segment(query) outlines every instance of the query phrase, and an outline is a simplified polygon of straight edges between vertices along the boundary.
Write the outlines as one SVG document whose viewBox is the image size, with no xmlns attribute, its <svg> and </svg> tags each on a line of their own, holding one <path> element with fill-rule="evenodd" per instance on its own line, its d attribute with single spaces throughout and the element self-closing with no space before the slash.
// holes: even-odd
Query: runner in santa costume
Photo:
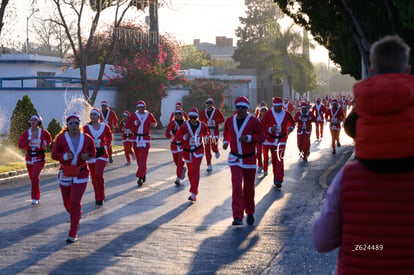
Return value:
<svg viewBox="0 0 414 275">
<path fill-rule="evenodd" d="M 267 107 L 267 105 L 265 101 L 261 101 L 258 107 L 256 107 L 255 112 L 255 116 L 257 119 L 260 115 L 260 111 L 262 107 Z M 236 112 L 233 114 L 237 114 L 237 109 Z"/>
<path fill-rule="evenodd" d="M 126 127 L 126 122 L 130 116 L 130 112 L 129 111 L 125 111 L 122 115 L 123 115 L 123 118 L 119 125 L 119 131 L 122 135 L 122 141 L 124 150 L 124 154 L 126 159 L 126 161 L 125 165 L 131 165 L 131 156 L 135 161 L 135 156 L 132 148 L 133 148 L 135 140 L 135 136 L 134 135 L 130 129 Z"/>
<path fill-rule="evenodd" d="M 306 162 L 310 153 L 310 147 L 311 141 L 310 143 L 312 128 L 312 122 L 316 122 L 316 118 L 314 117 L 313 113 L 309 111 L 308 105 L 304 101 L 301 106 L 301 111 L 296 113 L 294 118 L 297 124 L 297 144 L 300 154 L 301 158 Z"/>
<path fill-rule="evenodd" d="M 328 122 L 330 122 L 330 131 L 332 139 L 332 154 L 336 154 L 336 145 L 338 148 L 341 146 L 340 141 L 340 137 L 341 123 L 344 119 L 345 118 L 344 114 L 342 110 L 339 106 L 338 102 L 335 98 L 333 101 L 332 99 L 332 108 L 327 110 L 325 117 Z"/>
<path fill-rule="evenodd" d="M 223 149 L 226 150 L 230 142 L 230 152 L 228 158 L 228 163 L 231 169 L 232 181 L 232 201 L 233 221 L 232 225 L 242 225 L 244 213 L 247 213 L 247 223 L 250 225 L 254 223 L 255 201 L 254 202 L 255 190 L 255 184 L 256 162 L 255 152 L 256 144 L 264 142 L 264 131 L 258 119 L 253 115 L 247 112 L 249 105 L 248 99 L 243 96 L 239 96 L 234 103 L 236 108 L 237 114 L 230 117 L 226 120 L 223 133 Z"/>
<path fill-rule="evenodd" d="M 107 101 L 102 101 L 101 104 L 101 113 L 100 117 L 99 122 L 103 122 L 109 125 L 112 135 L 113 135 L 115 129 L 118 125 L 118 118 L 114 110 L 110 109 Z M 109 162 L 111 163 L 113 162 L 112 155 L 113 151 L 112 150 L 112 144 L 109 144 L 108 148 Z"/>
<path fill-rule="evenodd" d="M 187 121 L 182 125 L 177 133 L 177 140 L 182 143 L 183 151 L 183 158 L 187 165 L 188 171 L 188 177 L 191 185 L 190 190 L 191 195 L 187 199 L 195 203 L 198 192 L 198 188 L 200 177 L 200 168 L 201 164 L 204 154 L 204 148 L 203 143 L 204 137 L 208 137 L 209 133 L 207 125 L 203 122 L 199 121 L 199 113 L 197 108 L 192 108 L 188 114 L 189 118 L 189 121 Z"/>
<path fill-rule="evenodd" d="M 71 243 L 76 241 L 78 227 L 81 215 L 81 199 L 86 189 L 89 178 L 89 172 L 86 161 L 95 157 L 96 152 L 93 139 L 90 135 L 81 132 L 80 117 L 78 114 L 74 113 L 67 116 L 66 121 L 67 125 L 60 134 L 57 135 L 53 146 L 51 155 L 53 159 L 59 161 L 61 165 L 58 175 L 63 202 L 65 208 L 70 215 L 70 229 L 67 242 Z"/>
<path fill-rule="evenodd" d="M 262 158 L 263 152 L 263 147 L 262 143 L 256 143 L 256 158 L 258 167 L 257 172 L 258 173 L 262 173 L 263 169 L 263 156 Z M 262 106 L 260 110 L 259 114 L 257 117 L 258 121 L 261 122 L 265 113 L 269 110 L 268 109 L 266 106 Z M 268 150 L 266 152 L 268 155 Z M 267 158 L 268 160 L 268 157 Z"/>
<path fill-rule="evenodd" d="M 170 148 L 174 162 L 176 166 L 176 175 L 177 177 L 175 183 L 178 186 L 185 177 L 186 168 L 184 166 L 184 161 L 182 157 L 182 143 L 177 140 L 176 136 L 177 132 L 184 123 L 185 121 L 183 118 L 183 112 L 180 108 L 175 111 L 175 119 L 169 123 L 165 132 L 165 136 L 170 139 Z"/>
<path fill-rule="evenodd" d="M 281 188 L 284 176 L 284 155 L 288 134 L 294 129 L 295 121 L 290 113 L 282 109 L 283 106 L 281 97 L 275 97 L 273 100 L 273 108 L 266 112 L 263 118 L 262 122 L 266 135 L 266 141 L 262 144 L 269 148 L 271 153 L 275 187 Z M 266 153 L 265 151 L 264 166 L 268 161 L 266 158 Z"/>
<path fill-rule="evenodd" d="M 183 113 L 183 118 L 184 120 L 188 120 L 188 116 L 186 112 L 183 110 L 183 106 L 181 102 L 177 102 L 175 106 L 176 108 L 176 110 L 181 110 Z M 173 121 L 175 118 L 175 110 L 171 113 L 170 118 L 169 122 L 170 121 Z"/>
<path fill-rule="evenodd" d="M 215 153 L 215 157 L 217 160 L 220 156 L 218 147 L 218 143 L 220 135 L 219 130 L 219 125 L 225 121 L 225 119 L 221 111 L 214 107 L 214 101 L 212 98 L 208 98 L 205 103 L 206 107 L 200 114 L 200 121 L 201 121 L 207 124 L 210 134 L 208 139 L 205 139 L 205 156 L 207 164 L 207 172 L 211 172 L 212 168 L 211 163 L 212 155 L 211 151 Z"/>
<path fill-rule="evenodd" d="M 327 108 L 321 103 L 321 98 L 316 98 L 316 102 L 314 106 L 312 108 L 312 112 L 316 119 L 315 125 L 316 131 L 316 139 L 319 140 L 319 138 L 323 138 L 324 119 Z"/>
<path fill-rule="evenodd" d="M 18 144 L 19 148 L 24 148 L 26 151 L 26 155 L 25 160 L 27 169 L 31 182 L 31 205 L 38 205 L 40 197 L 40 181 L 39 176 L 41 172 L 44 167 L 46 159 L 45 152 L 46 148 L 50 145 L 52 141 L 50 133 L 46 130 L 40 128 L 42 122 L 42 118 L 37 114 L 31 116 L 29 120 L 30 125 L 29 129 L 23 132 L 19 139 Z"/>
<path fill-rule="evenodd" d="M 295 109 L 293 105 L 289 100 L 289 98 L 287 95 L 284 99 L 283 104 L 283 110 L 286 111 L 290 112 L 291 114 L 292 115 L 294 114 L 292 113 Z"/>
<path fill-rule="evenodd" d="M 104 170 L 108 160 L 108 148 L 112 141 L 112 133 L 107 123 L 99 122 L 100 113 L 99 109 L 93 108 L 90 112 L 90 122 L 83 127 L 84 133 L 89 134 L 93 138 L 96 151 L 96 158 L 91 158 L 88 162 L 88 166 L 91 174 L 92 182 L 95 194 L 95 202 L 98 207 L 102 206 L 105 199 L 105 195 Z"/>
<path fill-rule="evenodd" d="M 146 106 L 145 101 L 139 100 L 136 105 L 137 110 L 131 115 L 127 121 L 126 125 L 134 134 L 136 138 L 134 145 L 134 150 L 137 162 L 138 168 L 136 174 L 136 176 L 138 179 L 137 183 L 139 187 L 146 181 L 147 162 L 150 145 L 151 136 L 150 135 L 150 129 L 157 126 L 157 122 L 152 113 L 151 113 L 146 110 Z"/>
<path fill-rule="evenodd" d="M 340 102 L 340 106 L 342 110 L 345 117 L 346 117 L 347 113 L 348 105 L 349 107 L 349 102 L 346 96 L 347 95 L 342 95 Z"/>
</svg>

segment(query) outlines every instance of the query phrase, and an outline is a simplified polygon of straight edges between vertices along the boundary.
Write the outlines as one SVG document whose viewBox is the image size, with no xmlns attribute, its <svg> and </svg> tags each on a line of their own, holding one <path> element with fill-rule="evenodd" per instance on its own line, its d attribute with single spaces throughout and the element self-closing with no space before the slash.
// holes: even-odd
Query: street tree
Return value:
<svg viewBox="0 0 414 275">
<path fill-rule="evenodd" d="M 54 22 L 63 27 L 70 43 L 75 59 L 79 65 L 82 90 L 85 99 L 89 104 L 94 105 L 99 89 L 102 83 L 102 79 L 104 72 L 105 65 L 107 64 L 107 60 L 114 48 L 115 38 L 117 34 L 116 32 L 123 21 L 126 13 L 131 8 L 138 10 L 142 10 L 148 5 L 148 1 L 132 0 L 82 1 L 77 0 L 52 0 L 55 5 L 58 14 L 59 21 Z M 100 70 L 92 94 L 90 92 L 86 68 L 88 64 L 88 57 L 100 20 L 102 13 L 105 11 L 112 11 L 114 15 L 112 23 L 113 27 L 113 33 L 107 38 L 110 43 L 106 43 L 105 53 L 100 64 Z M 75 18 L 76 22 L 76 36 L 72 35 L 68 18 Z M 85 32 L 86 36 L 84 37 Z"/>
<path fill-rule="evenodd" d="M 414 45 L 414 38 L 412 35 L 414 28 L 414 2 L 407 0 L 388 0 L 378 1 L 374 0 L 358 1 L 333 0 L 329 1 L 297 0 L 273 0 L 278 4 L 282 11 L 293 19 L 298 24 L 310 31 L 316 41 L 328 49 L 330 59 L 340 66 L 343 74 L 349 74 L 358 79 L 366 75 L 369 67 L 369 50 L 372 43 L 381 37 L 394 34 L 401 36 L 413 49 Z M 360 63 L 364 64 L 363 69 Z"/>
<path fill-rule="evenodd" d="M 2 20 L 4 20 L 6 8 L 9 3 L 9 0 L 2 0 L 0 4 L 0 35 L 4 25 L 4 21 Z"/>
<path fill-rule="evenodd" d="M 259 45 L 267 39 L 275 21 L 282 18 L 282 14 L 277 5 L 270 0 L 246 0 L 245 5 L 247 6 L 246 17 L 239 17 L 240 23 L 244 26 L 236 28 L 236 35 L 239 39 L 237 42 L 237 48 L 233 55 L 233 59 L 240 63 L 239 68 L 255 68 L 261 70 L 266 69 L 265 59 L 262 53 L 259 49 Z"/>
<path fill-rule="evenodd" d="M 201 69 L 201 67 L 206 66 L 218 66 L 219 64 L 220 63 L 212 59 L 210 55 L 205 53 L 204 51 L 200 51 L 193 45 L 185 45 L 180 47 L 179 46 L 178 52 L 179 50 L 179 54 L 181 57 L 181 69 L 185 70 L 186 69 Z"/>
</svg>

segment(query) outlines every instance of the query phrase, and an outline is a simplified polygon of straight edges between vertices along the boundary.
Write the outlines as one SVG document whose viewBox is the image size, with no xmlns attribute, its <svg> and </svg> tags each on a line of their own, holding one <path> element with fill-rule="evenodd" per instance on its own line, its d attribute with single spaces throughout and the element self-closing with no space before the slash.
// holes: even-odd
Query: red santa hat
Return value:
<svg viewBox="0 0 414 275">
<path fill-rule="evenodd" d="M 277 97 L 273 98 L 273 106 L 275 107 L 279 107 L 283 106 L 282 98 L 280 97 Z"/>
<path fill-rule="evenodd" d="M 214 104 L 214 99 L 212 98 L 208 98 L 205 103 L 210 103 Z"/>
<path fill-rule="evenodd" d="M 289 101 L 289 97 L 287 95 L 286 97 L 285 95 L 284 100 Z"/>
<path fill-rule="evenodd" d="M 248 99 L 244 96 L 240 96 L 236 98 L 234 102 L 235 106 L 237 107 L 241 106 L 242 107 L 247 107 L 247 108 L 249 107 L 249 103 Z"/>
<path fill-rule="evenodd" d="M 308 104 L 306 102 L 302 102 L 301 104 L 301 108 L 308 108 Z"/>
<path fill-rule="evenodd" d="M 105 106 L 109 107 L 109 105 L 107 101 L 102 101 L 101 104 L 101 106 Z"/>
<path fill-rule="evenodd" d="M 188 114 L 189 118 L 191 116 L 193 116 L 199 117 L 199 112 L 197 108 L 196 107 L 192 107 L 194 108 L 191 108 Z"/>
<path fill-rule="evenodd" d="M 80 115 L 75 112 L 70 114 L 66 117 L 66 121 L 67 123 L 70 119 L 74 118 L 78 120 L 79 121 L 81 120 Z"/>
<path fill-rule="evenodd" d="M 29 121 L 33 119 L 35 119 L 40 122 L 42 122 L 42 117 L 40 115 L 36 114 L 32 115 L 29 119 Z"/>
<path fill-rule="evenodd" d="M 175 108 L 182 108 L 182 103 L 181 102 L 177 102 L 175 106 L 177 107 Z"/>
<path fill-rule="evenodd" d="M 125 111 L 124 113 L 123 111 L 123 115 L 129 117 L 130 116 L 130 112 L 129 111 Z"/>
<path fill-rule="evenodd" d="M 315 99 L 317 100 L 315 101 L 321 101 L 321 98 L 319 97 Z"/>
<path fill-rule="evenodd" d="M 337 99 L 333 99 L 331 103 L 334 104 L 338 104 L 338 100 Z"/>
<path fill-rule="evenodd" d="M 101 113 L 99 109 L 95 108 L 93 108 L 92 110 L 91 108 L 90 114 L 97 114 L 99 117 L 101 114 Z"/>
<path fill-rule="evenodd" d="M 138 102 L 137 100 L 136 108 L 142 107 L 146 108 L 146 105 L 144 101 L 143 100 L 139 100 Z"/>
</svg>

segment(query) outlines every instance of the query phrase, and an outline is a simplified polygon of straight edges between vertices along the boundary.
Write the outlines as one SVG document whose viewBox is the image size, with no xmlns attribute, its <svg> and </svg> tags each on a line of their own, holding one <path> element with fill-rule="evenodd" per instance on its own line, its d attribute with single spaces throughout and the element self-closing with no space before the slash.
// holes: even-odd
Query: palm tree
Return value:
<svg viewBox="0 0 414 275">
<path fill-rule="evenodd" d="M 281 31 L 280 26 L 277 22 L 275 22 L 269 32 L 268 40 L 261 45 L 261 48 L 266 56 L 266 64 L 273 69 L 273 78 L 283 78 L 283 97 L 291 95 L 292 91 L 293 69 L 294 66 L 299 64 L 298 59 L 302 55 L 297 52 L 302 46 L 302 38 L 299 31 L 293 29 L 294 25 L 290 25 L 284 32 Z"/>
</svg>

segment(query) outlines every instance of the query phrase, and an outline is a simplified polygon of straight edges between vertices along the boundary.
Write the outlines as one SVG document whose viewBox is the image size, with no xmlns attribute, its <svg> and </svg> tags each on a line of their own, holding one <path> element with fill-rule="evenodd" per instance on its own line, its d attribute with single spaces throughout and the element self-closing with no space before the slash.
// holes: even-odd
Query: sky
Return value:
<svg viewBox="0 0 414 275">
<path fill-rule="evenodd" d="M 239 17 L 246 17 L 246 7 L 243 0 L 170 0 L 171 4 L 168 6 L 160 8 L 158 12 L 159 20 L 159 28 L 161 33 L 169 33 L 185 44 L 193 44 L 193 39 L 199 39 L 203 42 L 215 43 L 215 36 L 225 36 L 233 39 L 234 46 L 236 46 L 237 38 L 235 34 L 235 29 L 240 26 Z M 328 59 L 328 51 L 323 47 L 314 42 L 316 48 L 310 52 L 312 62 L 322 62 L 327 63 Z M 282 24 L 290 24 L 291 19 L 285 19 Z"/>
<path fill-rule="evenodd" d="M 235 35 L 235 29 L 240 26 L 239 17 L 246 17 L 246 11 L 245 0 L 157 0 L 161 3 L 168 3 L 158 9 L 159 27 L 160 33 L 168 33 L 184 44 L 193 44 L 193 39 L 200 39 L 201 42 L 215 43 L 215 36 L 225 36 L 229 38 L 233 38 L 233 45 L 236 46 L 237 38 Z M 26 19 L 30 12 L 30 2 L 33 0 L 11 0 L 20 4 L 26 3 L 27 5 L 19 5 L 20 24 L 21 28 L 13 31 L 13 37 L 19 41 L 24 42 L 26 39 Z M 312 44 L 317 45 L 315 49 L 310 51 L 310 61 L 328 63 L 328 52 L 324 47 L 318 46 L 316 42 Z M 45 8 L 47 1 L 43 0 L 38 0 L 39 10 L 30 20 L 29 29 L 29 36 L 31 41 L 34 41 L 33 29 L 31 26 L 35 21 L 36 17 L 45 17 L 49 9 Z M 147 9 L 146 12 L 140 12 L 138 17 L 133 17 L 141 22 L 145 22 L 145 16 L 149 14 Z M 291 20 L 287 19 L 282 24 L 289 25 Z"/>
</svg>

